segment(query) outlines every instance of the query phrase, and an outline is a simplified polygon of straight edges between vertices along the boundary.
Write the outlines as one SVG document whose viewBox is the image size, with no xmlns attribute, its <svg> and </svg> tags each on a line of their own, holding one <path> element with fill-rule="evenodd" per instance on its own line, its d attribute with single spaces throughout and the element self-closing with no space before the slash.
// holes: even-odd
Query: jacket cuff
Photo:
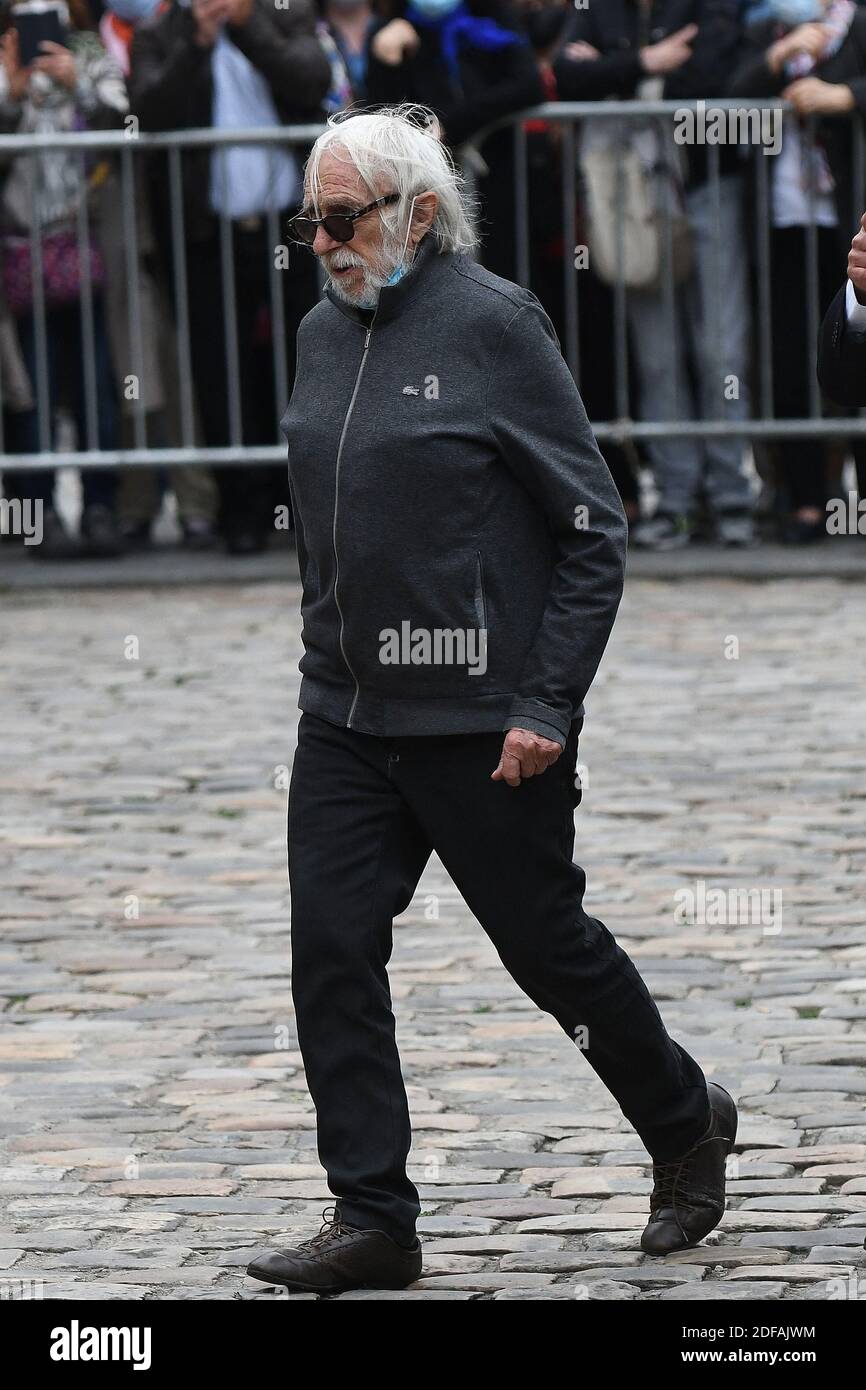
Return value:
<svg viewBox="0 0 866 1390">
<path fill-rule="evenodd" d="M 539 701 L 528 700 L 513 704 L 503 727 L 506 731 L 515 728 L 523 728 L 556 742 L 564 749 L 569 731 L 569 722 L 560 716 L 549 706 Z"/>
<path fill-rule="evenodd" d="M 845 83 L 851 91 L 855 101 L 855 105 L 861 114 L 866 110 L 866 80 L 862 76 L 849 78 Z"/>
</svg>

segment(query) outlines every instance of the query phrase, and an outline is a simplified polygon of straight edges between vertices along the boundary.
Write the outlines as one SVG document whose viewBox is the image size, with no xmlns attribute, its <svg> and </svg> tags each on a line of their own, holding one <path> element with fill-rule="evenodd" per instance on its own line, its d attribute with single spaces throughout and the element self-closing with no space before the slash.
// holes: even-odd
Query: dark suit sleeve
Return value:
<svg viewBox="0 0 866 1390">
<path fill-rule="evenodd" d="M 329 62 L 315 32 L 315 12 L 308 0 L 291 0 L 291 15 L 286 15 L 281 26 L 265 8 L 256 4 L 245 23 L 239 27 L 226 25 L 227 34 L 236 46 L 268 81 L 277 105 L 295 111 L 317 112 L 327 93 L 331 78 Z"/>
<path fill-rule="evenodd" d="M 847 323 L 845 307 L 847 281 L 829 307 L 819 331 L 817 368 L 820 385 L 829 398 L 843 406 L 866 406 L 866 334 L 852 332 Z"/>
<path fill-rule="evenodd" d="M 385 63 L 376 56 L 372 49 L 373 40 L 388 21 L 382 20 L 370 33 L 367 45 L 366 92 L 368 103 L 372 106 L 394 105 L 413 98 L 413 94 L 417 91 L 416 66 L 414 54 L 405 55 L 401 63 L 395 64 Z"/>
<path fill-rule="evenodd" d="M 771 23 L 756 25 L 742 45 L 739 61 L 726 86 L 725 94 L 731 97 L 771 97 L 779 94 L 789 81 L 784 72 L 774 73 L 767 63 L 767 52 L 773 41 L 774 27 Z"/>
<path fill-rule="evenodd" d="M 566 101 L 597 100 L 612 96 L 624 99 L 632 96 L 644 73 L 639 54 L 636 50 L 602 52 L 597 59 L 575 60 L 566 56 L 565 46 L 553 65 L 559 99 Z M 583 41 L 601 50 L 603 45 L 593 12 L 589 10 L 573 11 L 571 29 L 568 42 Z"/>
<path fill-rule="evenodd" d="M 188 128 L 192 124 L 191 113 L 207 100 L 210 85 L 210 50 L 195 44 L 191 11 L 184 11 L 178 33 L 172 33 L 170 12 L 138 27 L 133 37 L 128 82 L 132 110 L 138 115 L 143 130 L 157 131 Z"/>
<path fill-rule="evenodd" d="M 692 54 L 688 61 L 665 78 L 664 95 L 666 99 L 692 99 L 722 96 L 732 73 L 737 65 L 742 50 L 742 34 L 736 0 L 700 0 L 693 15 L 693 21 L 698 27 L 698 32 L 692 42 Z"/>
<path fill-rule="evenodd" d="M 544 89 L 536 60 L 528 44 L 505 50 L 500 56 L 501 76 L 496 83 L 473 94 L 442 113 L 446 139 L 451 146 L 458 146 L 470 139 L 486 126 L 514 112 L 531 108 L 544 102 Z"/>
<path fill-rule="evenodd" d="M 644 75 L 640 59 L 636 52 L 605 54 L 596 59 L 573 60 L 563 55 L 555 62 L 554 69 L 559 99 L 566 101 L 587 101 L 603 99 L 610 96 L 627 99 L 633 95 L 638 83 Z"/>
</svg>

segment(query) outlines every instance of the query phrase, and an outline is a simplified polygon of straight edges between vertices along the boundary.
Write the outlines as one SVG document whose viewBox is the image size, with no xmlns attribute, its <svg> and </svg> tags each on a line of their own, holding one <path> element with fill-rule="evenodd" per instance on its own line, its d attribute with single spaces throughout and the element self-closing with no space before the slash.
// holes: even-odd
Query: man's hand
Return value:
<svg viewBox="0 0 866 1390">
<path fill-rule="evenodd" d="M 215 44 L 222 26 L 229 21 L 231 14 L 231 0 L 191 0 L 191 9 L 196 26 L 195 43 L 204 48 L 211 48 Z"/>
<path fill-rule="evenodd" d="M 829 83 L 815 77 L 804 77 L 793 82 L 782 91 L 782 97 L 793 105 L 798 114 L 802 116 L 812 114 L 833 115 L 851 111 L 855 105 L 853 91 L 844 83 Z"/>
<path fill-rule="evenodd" d="M 254 0 L 228 0 L 228 17 L 227 22 L 234 27 L 241 28 L 247 23 L 253 11 L 254 5 Z"/>
<path fill-rule="evenodd" d="M 642 48 L 639 55 L 642 66 L 645 72 L 652 75 L 666 74 L 678 69 L 692 57 L 691 43 L 698 33 L 698 26 L 692 23 L 683 27 L 657 43 Z"/>
<path fill-rule="evenodd" d="M 779 73 L 786 62 L 804 53 L 817 62 L 823 52 L 828 40 L 829 32 L 825 25 L 819 22 L 809 22 L 798 26 L 771 45 L 766 54 L 767 65 L 775 73 Z"/>
<path fill-rule="evenodd" d="M 599 50 L 592 45 L 585 41 L 575 41 L 564 45 L 563 56 L 572 61 L 590 61 L 598 59 L 601 55 Z"/>
<path fill-rule="evenodd" d="M 852 240 L 847 264 L 848 278 L 852 283 L 857 301 L 861 304 L 866 305 L 866 212 L 860 219 L 860 230 Z"/>
<path fill-rule="evenodd" d="M 562 750 L 559 744 L 528 730 L 516 728 L 507 733 L 499 763 L 490 780 L 505 780 L 510 787 L 518 787 L 523 779 L 542 773 L 560 758 Z"/>
<path fill-rule="evenodd" d="M 375 57 L 385 64 L 395 66 L 400 64 L 407 54 L 414 52 L 420 44 L 420 38 L 414 27 L 405 19 L 399 17 L 392 20 L 376 33 L 372 41 L 371 49 Z"/>
</svg>

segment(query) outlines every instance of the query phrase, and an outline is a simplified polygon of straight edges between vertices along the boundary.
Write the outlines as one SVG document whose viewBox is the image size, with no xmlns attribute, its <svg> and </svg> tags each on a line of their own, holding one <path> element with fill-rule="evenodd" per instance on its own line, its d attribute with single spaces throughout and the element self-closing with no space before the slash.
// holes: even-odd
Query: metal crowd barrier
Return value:
<svg viewBox="0 0 866 1390">
<path fill-rule="evenodd" d="M 90 234 L 88 211 L 83 200 L 76 220 L 82 283 L 81 314 L 86 429 L 87 439 L 74 450 L 52 449 L 48 386 L 47 329 L 40 236 L 34 230 L 29 238 L 33 272 L 33 305 L 36 371 L 33 386 L 39 421 L 40 451 L 5 453 L 2 434 L 2 398 L 0 394 L 0 449 L 6 469 L 51 469 L 64 466 L 101 468 L 191 465 L 216 467 L 241 463 L 255 465 L 283 463 L 287 453 L 277 425 L 289 395 L 281 285 L 273 252 L 269 254 L 270 305 L 274 349 L 273 368 L 278 407 L 273 445 L 249 445 L 242 442 L 240 392 L 237 367 L 239 349 L 234 291 L 231 218 L 220 214 L 221 282 L 213 291 L 222 296 L 227 341 L 229 442 L 224 448 L 206 447 L 195 440 L 195 411 L 191 359 L 181 152 L 198 147 L 271 146 L 295 150 L 301 159 L 324 126 L 313 124 L 276 128 L 224 131 L 209 129 L 161 132 L 92 131 L 45 135 L 0 135 L 0 159 L 61 149 L 77 160 L 84 181 L 87 154 L 114 156 L 119 174 L 124 228 L 124 253 L 132 374 L 141 377 L 141 310 L 138 268 L 138 195 L 134 161 L 159 151 L 166 153 L 170 202 L 171 250 L 174 266 L 181 440 L 158 448 L 146 446 L 146 399 L 140 391 L 132 410 L 134 448 L 102 450 L 98 447 L 94 338 L 94 297 L 89 256 Z M 275 211 L 265 214 L 269 248 L 286 245 L 286 230 Z M 306 249 L 297 246 L 291 254 L 308 255 Z"/>
<path fill-rule="evenodd" d="M 799 419 L 775 417 L 773 403 L 772 327 L 770 276 L 771 160 L 757 144 L 750 148 L 756 174 L 756 235 L 754 248 L 744 245 L 744 255 L 754 254 L 758 302 L 749 306 L 753 326 L 756 320 L 761 389 L 749 420 L 700 419 L 675 421 L 638 421 L 633 414 L 629 391 L 626 298 L 628 292 L 621 278 L 613 287 L 616 420 L 591 422 L 597 438 L 620 442 L 665 437 L 703 438 L 729 436 L 771 440 L 789 437 L 822 437 L 866 433 L 866 412 L 841 421 L 839 415 L 824 416 L 815 367 L 817 335 L 820 326 L 817 229 L 814 219 L 807 228 L 805 301 L 809 384 L 808 414 Z M 670 135 L 674 118 L 685 110 L 765 111 L 791 112 L 790 104 L 773 99 L 740 97 L 697 101 L 586 102 L 552 103 L 491 126 L 482 135 L 509 126 L 513 128 L 515 177 L 515 228 L 518 282 L 530 285 L 529 198 L 526 116 L 562 125 L 561 156 L 563 273 L 562 289 L 565 321 L 564 354 L 578 385 L 580 381 L 579 334 L 579 271 L 575 271 L 566 249 L 574 245 L 575 208 L 578 184 L 576 128 L 581 122 L 622 119 L 638 124 L 657 123 L 660 135 Z M 866 134 L 860 115 L 851 115 L 853 147 L 851 175 L 852 204 L 859 211 L 865 210 Z M 671 342 L 677 334 L 670 207 L 664 225 L 664 295 Z M 810 115 L 802 122 L 804 162 L 809 170 L 808 203 L 812 211 L 816 201 L 813 154 L 816 143 L 816 118 Z M 707 144 L 709 186 L 715 209 L 720 203 L 720 144 Z M 715 253 L 718 265 L 721 223 L 715 218 Z M 847 269 L 840 259 L 839 286 L 843 283 Z M 744 160 L 742 178 L 748 178 L 748 166 Z"/>
<path fill-rule="evenodd" d="M 75 450 L 52 449 L 48 385 L 46 308 L 41 273 L 41 244 L 38 232 L 31 233 L 36 361 L 34 388 L 39 424 L 39 452 L 6 454 L 4 466 L 18 470 L 76 466 L 116 468 L 180 465 L 275 464 L 285 460 L 285 447 L 275 419 L 273 445 L 249 445 L 242 442 L 231 220 L 220 215 L 221 284 L 213 288 L 222 295 L 227 335 L 230 440 L 224 448 L 208 448 L 196 443 L 194 391 L 190 361 L 190 326 L 185 267 L 185 231 L 182 192 L 181 152 L 196 147 L 264 145 L 294 149 L 301 161 L 323 126 L 311 124 L 261 130 L 220 131 L 211 129 L 156 133 L 118 131 L 0 136 L 0 160 L 55 150 L 67 151 L 85 177 L 87 155 L 112 156 L 119 171 L 131 353 L 130 372 L 141 375 L 141 328 L 136 161 L 161 151 L 167 158 L 172 252 L 176 277 L 180 439 L 157 448 L 146 445 L 145 398 L 140 392 L 132 411 L 133 448 L 105 451 L 98 449 L 94 327 L 94 290 L 90 277 L 88 212 L 82 201 L 77 223 L 82 278 L 81 317 L 87 436 Z M 866 414 L 850 418 L 824 415 L 811 357 L 808 413 L 798 420 L 773 417 L 770 280 L 770 159 L 755 146 L 757 236 L 751 252 L 757 271 L 757 304 L 750 305 L 761 364 L 760 387 L 749 420 L 702 419 L 671 421 L 636 420 L 630 397 L 626 286 L 621 279 L 612 287 L 616 419 L 592 422 L 597 438 L 624 441 L 676 436 L 705 438 L 728 435 L 757 439 L 866 433 Z M 564 354 L 576 381 L 580 384 L 580 275 L 568 250 L 575 245 L 575 210 L 579 187 L 576 132 L 581 123 L 615 120 L 656 123 L 669 137 L 674 115 L 701 103 L 602 101 L 546 104 L 496 123 L 471 143 L 477 149 L 491 132 L 511 127 L 514 139 L 516 279 L 528 286 L 531 258 L 526 120 L 542 120 L 562 127 L 561 146 Z M 272 253 L 269 262 L 274 378 L 279 415 L 289 395 L 280 273 Z M 817 233 L 814 224 L 807 231 L 807 275 L 804 289 L 809 343 L 814 344 L 819 324 Z M 863 210 L 866 141 L 860 117 L 854 116 L 852 175 L 853 207 Z M 664 233 L 664 296 L 671 334 L 677 332 L 670 209 Z M 765 99 L 706 99 L 705 108 L 752 111 L 780 106 Z M 719 203 L 719 145 L 707 144 L 708 176 L 715 207 Z M 285 244 L 285 229 L 274 211 L 266 215 L 269 249 Z M 815 142 L 815 119 L 803 123 L 808 154 Z M 722 227 L 716 218 L 716 253 L 718 257 Z M 2 397 L 0 393 L 0 454 L 3 450 Z M 472 163 L 466 160 L 467 179 L 473 183 Z M 808 196 L 814 205 L 814 180 Z M 311 254 L 294 247 L 292 255 Z M 840 285 L 846 268 L 839 264 Z"/>
</svg>

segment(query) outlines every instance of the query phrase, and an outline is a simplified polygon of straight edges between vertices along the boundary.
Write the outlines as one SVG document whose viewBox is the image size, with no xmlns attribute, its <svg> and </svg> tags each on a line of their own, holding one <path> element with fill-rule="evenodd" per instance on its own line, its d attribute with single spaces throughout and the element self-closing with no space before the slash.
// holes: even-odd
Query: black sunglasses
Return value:
<svg viewBox="0 0 866 1390">
<path fill-rule="evenodd" d="M 289 234 L 292 239 L 306 245 L 313 245 L 319 226 L 323 226 L 330 239 L 343 243 L 348 242 L 354 237 L 356 221 L 374 209 L 391 204 L 399 200 L 399 194 L 393 193 L 379 198 L 354 213 L 331 213 L 322 218 L 312 218 L 301 212 L 289 220 L 288 225 Z"/>
</svg>

